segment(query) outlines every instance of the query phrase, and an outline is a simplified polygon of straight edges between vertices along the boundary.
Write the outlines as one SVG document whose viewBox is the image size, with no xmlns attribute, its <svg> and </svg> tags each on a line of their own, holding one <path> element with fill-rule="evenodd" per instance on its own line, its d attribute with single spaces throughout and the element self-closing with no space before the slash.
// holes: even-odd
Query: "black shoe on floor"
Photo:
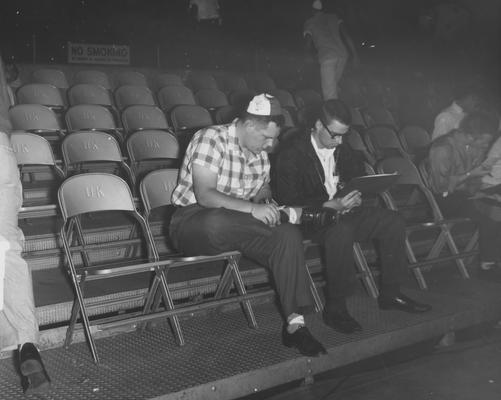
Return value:
<svg viewBox="0 0 501 400">
<path fill-rule="evenodd" d="M 339 332 L 346 334 L 350 334 L 362 330 L 361 325 L 349 314 L 347 310 L 337 311 L 333 312 L 329 312 L 324 310 L 323 315 L 323 320 L 326 325 Z"/>
<path fill-rule="evenodd" d="M 422 313 L 430 311 L 432 308 L 432 306 L 427 304 L 417 302 L 404 295 L 400 293 L 400 294 L 393 296 L 385 296 L 383 295 L 379 296 L 378 301 L 379 308 L 383 310 L 389 310 L 393 309 L 402 311 L 410 313 Z"/>
<path fill-rule="evenodd" d="M 292 333 L 288 333 L 285 326 L 282 333 L 282 340 L 284 345 L 288 347 L 294 347 L 303 355 L 311 357 L 315 357 L 321 354 L 327 354 L 327 352 L 323 345 L 313 337 L 308 329 L 304 325 Z"/>
<path fill-rule="evenodd" d="M 50 388 L 50 379 L 45 368 L 38 351 L 34 344 L 30 343 L 25 343 L 22 347 L 19 353 L 20 365 L 20 369 L 22 380 L 23 391 L 28 394 L 37 393 L 44 393 Z"/>
</svg>

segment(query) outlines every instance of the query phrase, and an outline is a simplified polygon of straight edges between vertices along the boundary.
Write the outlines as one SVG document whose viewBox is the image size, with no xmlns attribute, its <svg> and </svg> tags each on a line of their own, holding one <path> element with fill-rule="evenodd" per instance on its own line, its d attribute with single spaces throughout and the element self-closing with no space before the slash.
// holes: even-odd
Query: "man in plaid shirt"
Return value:
<svg viewBox="0 0 501 400">
<path fill-rule="evenodd" d="M 265 149 L 271 148 L 279 133 L 283 118 L 279 102 L 269 95 L 261 94 L 252 99 L 244 116 L 227 125 L 205 128 L 196 133 L 189 144 L 180 172 L 178 184 L 172 195 L 172 202 L 178 207 L 171 220 L 170 235 L 175 246 L 188 255 L 208 255 L 237 250 L 246 256 L 271 270 L 286 322 L 282 335 L 285 346 L 297 348 L 302 355 L 317 356 L 327 351 L 314 337 L 305 326 L 302 311 L 312 307 L 312 301 L 305 264 L 301 233 L 294 225 L 280 222 L 280 214 L 276 203 L 264 201 L 272 199 L 269 184 L 270 163 Z"/>
</svg>

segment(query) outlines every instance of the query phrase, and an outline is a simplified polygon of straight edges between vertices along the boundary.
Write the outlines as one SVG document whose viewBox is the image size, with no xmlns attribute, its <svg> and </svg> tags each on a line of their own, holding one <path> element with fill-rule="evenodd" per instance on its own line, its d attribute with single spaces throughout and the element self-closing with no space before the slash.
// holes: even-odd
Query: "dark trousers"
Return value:
<svg viewBox="0 0 501 400">
<path fill-rule="evenodd" d="M 316 232 L 312 233 L 311 237 L 313 241 L 323 246 L 326 268 L 326 276 L 327 284 L 326 289 L 327 307 L 337 305 L 353 292 L 354 284 L 356 280 L 356 271 L 354 266 L 353 247 L 354 242 L 365 242 L 373 239 L 377 240 L 379 253 L 381 261 L 381 292 L 392 295 L 399 291 L 400 282 L 407 272 L 407 261 L 405 253 L 405 223 L 401 216 L 395 211 L 374 207 L 361 207 L 341 216 L 338 221 L 327 226 Z"/>
<path fill-rule="evenodd" d="M 213 255 L 222 252 L 238 250 L 246 257 L 268 268 L 271 272 L 281 305 L 285 318 L 293 313 L 301 313 L 306 309 L 311 309 L 313 305 L 305 263 L 301 232 L 296 226 L 286 223 L 272 228 L 254 218 L 250 214 L 222 208 L 206 208 L 196 205 L 178 208 L 172 218 L 170 226 L 170 235 L 175 247 L 187 255 Z"/>
<path fill-rule="evenodd" d="M 468 199 L 469 195 L 461 193 L 454 193 L 444 197 L 436 195 L 437 203 L 445 218 L 467 217 L 471 218 L 477 222 L 479 230 L 479 244 L 480 260 L 485 262 L 501 260 L 501 248 L 499 240 L 501 236 L 501 223 L 493 220 L 487 215 L 480 212 L 473 200 Z"/>
</svg>

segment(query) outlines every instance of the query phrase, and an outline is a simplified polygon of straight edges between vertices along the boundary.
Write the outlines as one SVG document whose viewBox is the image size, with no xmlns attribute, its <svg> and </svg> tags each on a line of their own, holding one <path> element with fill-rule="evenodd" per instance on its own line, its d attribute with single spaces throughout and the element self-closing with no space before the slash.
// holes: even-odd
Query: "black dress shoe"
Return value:
<svg viewBox="0 0 501 400">
<path fill-rule="evenodd" d="M 339 332 L 346 334 L 350 334 L 362 330 L 361 326 L 346 310 L 333 312 L 329 312 L 324 310 L 323 315 L 323 320 L 326 325 Z"/>
<path fill-rule="evenodd" d="M 25 343 L 22 347 L 19 354 L 20 362 L 20 369 L 23 389 L 25 393 L 44 393 L 50 388 L 50 379 L 45 368 L 38 351 L 34 344 L 30 343 Z"/>
<path fill-rule="evenodd" d="M 284 345 L 288 347 L 294 347 L 303 355 L 311 357 L 315 357 L 321 354 L 327 354 L 327 352 L 323 345 L 315 339 L 307 328 L 303 326 L 298 329 L 292 333 L 288 333 L 285 326 L 282 333 L 282 340 Z"/>
<path fill-rule="evenodd" d="M 431 305 L 420 303 L 415 301 L 404 295 L 401 293 L 395 296 L 385 296 L 383 295 L 379 296 L 378 301 L 379 308 L 383 310 L 388 310 L 393 309 L 402 311 L 410 313 L 423 313 L 431 310 L 432 309 Z"/>
</svg>

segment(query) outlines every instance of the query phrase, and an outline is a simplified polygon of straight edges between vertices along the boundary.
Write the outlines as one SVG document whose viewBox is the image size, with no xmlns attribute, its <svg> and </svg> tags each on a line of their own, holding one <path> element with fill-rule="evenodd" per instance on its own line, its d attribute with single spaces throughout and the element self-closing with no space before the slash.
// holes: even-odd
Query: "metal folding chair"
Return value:
<svg viewBox="0 0 501 400">
<path fill-rule="evenodd" d="M 38 104 L 46 106 L 55 112 L 60 112 L 65 108 L 65 104 L 59 89 L 52 85 L 48 84 L 32 83 L 34 84 L 27 84 L 19 88 L 16 93 L 17 103 L 20 104 Z"/>
<path fill-rule="evenodd" d="M 127 140 L 126 144 L 132 172 L 136 179 L 136 182 L 140 182 L 145 175 L 154 169 L 178 167 L 180 154 L 179 144 L 176 137 L 172 134 L 164 131 L 154 130 L 145 130 L 131 134 Z"/>
<path fill-rule="evenodd" d="M 195 93 L 195 97 L 197 104 L 205 108 L 210 111 L 214 111 L 222 107 L 229 105 L 228 100 L 225 94 L 221 91 L 217 89 L 201 89 Z"/>
<path fill-rule="evenodd" d="M 316 91 L 312 89 L 303 89 L 295 92 L 294 95 L 295 102 L 298 108 L 303 108 L 307 106 L 313 105 L 314 106 L 322 103 L 322 98 L 320 94 Z"/>
<path fill-rule="evenodd" d="M 174 107 L 178 105 L 195 105 L 196 103 L 194 96 L 192 92 L 188 87 L 182 86 L 164 86 L 157 94 L 158 100 L 161 107 L 163 111 L 168 112 Z"/>
<path fill-rule="evenodd" d="M 245 110 L 252 99 L 256 94 L 256 93 L 253 89 L 249 89 L 245 88 L 246 89 L 235 89 L 230 92 L 228 96 L 229 103 L 237 107 L 237 108 Z"/>
<path fill-rule="evenodd" d="M 64 131 L 55 113 L 49 108 L 45 106 L 37 104 L 20 104 L 9 109 L 9 118 L 13 126 L 13 129 L 35 133 L 45 137 L 51 140 L 57 140 L 64 136 Z"/>
<path fill-rule="evenodd" d="M 194 93 L 200 90 L 207 89 L 213 89 L 217 90 L 218 86 L 216 81 L 214 77 L 210 73 L 202 71 L 193 71 L 189 73 L 189 74 L 186 80 L 187 85 L 191 88 Z"/>
<path fill-rule="evenodd" d="M 134 132 L 144 130 L 162 130 L 169 131 L 169 126 L 165 115 L 160 108 L 154 106 L 134 105 L 128 107 L 124 110 L 122 112 L 121 116 L 124 129 L 127 135 L 129 135 Z"/>
<path fill-rule="evenodd" d="M 195 105 L 179 105 L 170 111 L 170 119 L 172 123 L 172 126 L 177 133 L 196 130 L 204 127 L 211 126 L 213 122 L 209 111 L 201 106 Z"/>
<path fill-rule="evenodd" d="M 359 132 L 355 128 L 351 127 L 345 139 L 347 144 L 349 145 L 351 149 L 362 154 L 365 160 L 369 165 L 374 166 L 376 161 L 375 157 L 369 150 L 362 138 Z"/>
<path fill-rule="evenodd" d="M 81 104 L 85 104 L 98 105 L 106 107 L 112 109 L 114 108 L 113 100 L 108 89 L 105 88 L 105 87 L 87 83 L 83 83 L 81 84 L 77 84 L 68 89 L 68 97 L 70 105 L 73 106 Z"/>
<path fill-rule="evenodd" d="M 233 105 L 229 105 L 218 108 L 214 113 L 214 122 L 217 124 L 226 124 L 231 123 L 234 119 L 238 117 L 241 112 L 241 110 L 237 107 Z"/>
<path fill-rule="evenodd" d="M 253 89 L 258 93 L 270 93 L 277 88 L 277 87 L 273 79 L 268 75 L 264 73 L 254 73 L 246 75 L 247 86 Z"/>
<path fill-rule="evenodd" d="M 120 178 L 114 175 L 92 173 L 73 176 L 65 180 L 59 189 L 58 196 L 63 222 L 60 232 L 60 236 L 64 248 L 66 264 L 75 293 L 75 297 L 64 346 L 68 347 L 71 343 L 74 329 L 79 313 L 95 364 L 99 363 L 99 357 L 94 339 L 92 326 L 96 326 L 98 330 L 139 322 L 172 315 L 168 313 L 151 314 L 146 308 L 143 312 L 121 313 L 111 317 L 88 319 L 91 307 L 96 315 L 103 304 L 96 302 L 91 305 L 84 300 L 84 289 L 88 282 L 144 273 L 154 273 L 155 291 L 159 286 L 166 304 L 169 298 L 164 271 L 172 262 L 168 260 L 157 262 L 152 235 L 143 217 L 137 212 L 129 186 Z M 142 230 L 138 238 L 144 240 L 147 248 L 147 258 L 121 259 L 115 263 L 97 264 L 97 257 L 92 257 L 93 252 L 111 248 L 124 247 L 124 241 L 99 243 L 89 243 L 81 218 L 84 214 L 98 212 L 116 212 L 123 212 L 132 216 Z M 182 335 L 176 320 L 171 318 L 178 343 L 182 344 Z"/>
<path fill-rule="evenodd" d="M 277 98 L 281 106 L 289 110 L 296 110 L 297 108 L 292 95 L 289 91 L 282 89 L 275 89 L 270 92 L 270 94 Z"/>
<path fill-rule="evenodd" d="M 126 86 L 124 85 L 143 86 L 148 86 L 147 80 L 144 74 L 136 71 L 125 70 L 119 72 L 114 75 L 115 81 L 115 87 Z"/>
<path fill-rule="evenodd" d="M 218 306 L 221 300 L 228 297 L 232 286 L 234 285 L 237 293 L 233 300 L 240 302 L 242 306 L 250 326 L 257 329 L 257 324 L 250 301 L 246 297 L 247 293 L 239 268 L 238 264 L 241 254 L 237 251 L 231 251 L 212 256 L 207 256 L 185 257 L 180 254 L 168 254 L 166 258 L 173 261 L 169 269 L 174 268 L 220 260 L 225 261 L 227 264 L 220 280 L 214 296 L 213 306 Z M 162 207 L 166 207 L 171 206 L 171 195 L 177 183 L 178 175 L 178 169 L 161 169 L 149 173 L 140 183 L 140 188 L 141 198 L 143 203 L 146 223 L 149 225 L 149 221 L 152 210 Z M 146 309 L 152 307 L 155 312 L 158 304 L 154 304 L 154 291 L 160 282 L 158 278 L 154 283 L 150 292 L 150 296 L 146 304 Z M 174 307 L 171 297 L 167 304 L 168 309 L 172 310 Z M 160 256 L 156 250 L 156 256 L 158 260 Z M 183 309 L 179 309 L 181 313 Z"/>
<path fill-rule="evenodd" d="M 69 87 L 67 79 L 63 71 L 55 69 L 48 69 L 44 68 L 33 71 L 32 76 L 32 83 L 39 83 L 50 84 L 60 89 L 66 89 Z"/>
<path fill-rule="evenodd" d="M 218 87 L 224 92 L 228 94 L 235 90 L 248 90 L 247 82 L 243 77 L 237 74 L 234 74 L 226 72 L 215 76 L 218 83 Z"/>
<path fill-rule="evenodd" d="M 161 89 L 165 86 L 184 86 L 183 82 L 180 77 L 176 74 L 172 73 L 164 73 L 157 75 L 154 79 L 154 84 L 157 90 Z"/>
<path fill-rule="evenodd" d="M 396 132 L 392 127 L 385 125 L 375 125 L 366 129 L 364 133 L 364 138 L 369 152 L 373 154 L 377 161 L 387 157 L 392 157 L 396 156 L 401 157 L 411 158 L 409 154 L 404 150 Z"/>
<path fill-rule="evenodd" d="M 91 104 L 79 104 L 71 107 L 67 110 L 65 117 L 66 123 L 68 130 L 73 132 L 80 131 L 100 131 L 110 133 L 117 137 L 123 143 L 123 136 L 121 131 L 117 126 L 113 115 L 109 108 L 103 106 Z"/>
<path fill-rule="evenodd" d="M 141 105 L 156 106 L 155 100 L 152 91 L 147 87 L 143 86 L 139 86 L 125 85 L 127 86 L 122 86 L 116 89 L 114 95 L 116 104 L 119 110 L 124 110 L 126 107 L 134 105 Z"/>
<path fill-rule="evenodd" d="M 112 135 L 103 132 L 93 131 L 79 131 L 66 136 L 62 143 L 61 147 L 64 165 L 64 171 L 66 176 L 91 172 L 105 172 L 120 175 L 120 173 L 125 176 L 132 188 L 135 188 L 135 178 L 131 171 L 129 165 L 125 162 L 120 149 L 120 145 Z"/>
<path fill-rule="evenodd" d="M 413 271 L 420 287 L 426 289 L 427 285 L 422 274 L 422 267 L 440 263 L 446 261 L 454 261 L 462 277 L 470 278 L 463 259 L 469 258 L 476 253 L 467 248 L 460 253 L 449 228 L 457 223 L 465 221 L 458 219 L 444 219 L 432 193 L 423 182 L 415 165 L 408 158 L 396 157 L 391 157 L 378 161 L 376 170 L 380 173 L 392 173 L 396 172 L 400 175 L 395 185 L 389 190 L 383 193 L 382 197 L 387 207 L 400 212 L 407 221 L 407 227 L 406 250 L 409 261 L 409 266 Z M 418 260 L 415 250 L 411 242 L 411 237 L 413 233 L 424 230 L 436 230 L 438 234 L 431 248 L 425 256 Z M 449 255 L 441 255 L 444 250 L 448 250 Z"/>
<path fill-rule="evenodd" d="M 56 199 L 50 196 L 58 189 L 60 183 L 64 178 L 64 171 L 57 165 L 49 142 L 44 138 L 35 134 L 24 132 L 13 132 L 11 136 L 11 142 L 12 148 L 16 156 L 17 164 L 19 168 L 23 187 L 23 205 L 19 214 L 19 219 L 24 219 L 53 216 L 57 213 Z"/>
<path fill-rule="evenodd" d="M 79 70 L 75 75 L 73 81 L 76 84 L 90 84 L 97 85 L 103 87 L 108 90 L 112 90 L 112 86 L 108 78 L 107 74 L 101 71 L 93 70 Z"/>
<path fill-rule="evenodd" d="M 427 131 L 423 128 L 418 126 L 406 126 L 399 131 L 398 135 L 401 142 L 404 150 L 413 157 L 414 161 L 417 161 L 418 163 L 427 156 L 431 142 L 431 137 Z"/>
<path fill-rule="evenodd" d="M 397 130 L 399 126 L 395 118 L 391 112 L 383 106 L 376 106 L 372 105 L 361 109 L 362 115 L 366 126 L 371 127 L 379 125 L 385 125 L 393 128 Z"/>
</svg>

